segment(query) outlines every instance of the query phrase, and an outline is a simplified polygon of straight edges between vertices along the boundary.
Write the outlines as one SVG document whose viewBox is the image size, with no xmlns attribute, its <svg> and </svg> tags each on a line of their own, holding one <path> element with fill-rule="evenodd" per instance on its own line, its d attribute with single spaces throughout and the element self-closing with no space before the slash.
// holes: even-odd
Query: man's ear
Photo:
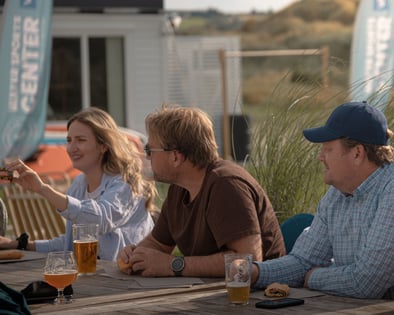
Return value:
<svg viewBox="0 0 394 315">
<path fill-rule="evenodd" d="M 354 147 L 354 158 L 360 160 L 360 161 L 364 159 L 365 158 L 367 154 L 365 149 L 363 145 L 359 144 Z"/>
<path fill-rule="evenodd" d="M 179 165 L 185 161 L 185 158 L 183 154 L 178 151 L 174 150 L 175 151 L 172 151 L 173 156 L 172 154 L 173 162 L 177 165 Z"/>
</svg>

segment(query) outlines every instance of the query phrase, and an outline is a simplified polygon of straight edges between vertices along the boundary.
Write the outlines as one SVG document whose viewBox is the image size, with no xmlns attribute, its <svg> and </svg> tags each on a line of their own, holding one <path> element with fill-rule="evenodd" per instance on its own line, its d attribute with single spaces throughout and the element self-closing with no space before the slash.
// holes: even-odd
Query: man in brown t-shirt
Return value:
<svg viewBox="0 0 394 315">
<path fill-rule="evenodd" d="M 280 257 L 285 254 L 285 248 L 279 224 L 268 197 L 258 183 L 246 170 L 234 163 L 219 158 L 211 121 L 206 114 L 197 108 L 165 107 L 160 111 L 147 115 L 146 126 L 149 138 L 145 151 L 150 160 L 155 180 L 171 184 L 156 225 L 150 234 L 140 244 L 125 247 L 120 254 L 118 261 L 121 270 L 126 273 L 139 273 L 145 276 L 181 276 L 219 277 L 224 276 L 224 253 L 229 252 L 252 253 L 254 260 L 258 261 Z M 184 256 L 176 257 L 171 255 L 176 245 Z"/>
</svg>

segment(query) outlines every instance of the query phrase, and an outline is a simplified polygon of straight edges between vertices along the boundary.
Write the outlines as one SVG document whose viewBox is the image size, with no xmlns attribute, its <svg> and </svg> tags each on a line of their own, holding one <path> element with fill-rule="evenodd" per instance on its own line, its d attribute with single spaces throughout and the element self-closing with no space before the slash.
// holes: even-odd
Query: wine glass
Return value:
<svg viewBox="0 0 394 315">
<path fill-rule="evenodd" d="M 74 253 L 71 251 L 63 251 L 61 252 L 49 252 L 47 257 L 46 262 L 44 269 L 44 277 L 46 282 L 58 290 L 58 294 L 57 298 L 52 303 L 57 304 L 72 303 L 71 299 L 69 300 L 65 300 L 63 292 L 64 288 L 71 284 L 72 282 L 76 280 L 78 272 L 77 266 L 75 260 Z"/>
</svg>

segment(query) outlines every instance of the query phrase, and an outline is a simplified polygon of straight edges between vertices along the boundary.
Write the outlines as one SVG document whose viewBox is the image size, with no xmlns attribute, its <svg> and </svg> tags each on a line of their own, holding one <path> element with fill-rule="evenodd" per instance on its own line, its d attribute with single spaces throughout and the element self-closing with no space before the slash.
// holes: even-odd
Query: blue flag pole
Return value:
<svg viewBox="0 0 394 315">
<path fill-rule="evenodd" d="M 361 0 L 359 6 L 354 27 L 351 57 L 351 71 L 350 75 L 351 93 L 352 100 L 359 101 L 367 100 L 371 105 L 376 107 L 383 111 L 390 102 L 390 96 L 393 84 L 394 66 L 394 0 Z"/>
<path fill-rule="evenodd" d="M 0 164 L 5 158 L 17 156 L 22 159 L 26 159 L 35 152 L 44 134 L 48 99 L 49 79 L 51 58 L 52 38 L 51 31 L 52 25 L 51 21 L 52 15 L 52 0 L 7 0 L 3 9 L 0 48 L 0 76 L 1 80 L 0 89 Z"/>
</svg>

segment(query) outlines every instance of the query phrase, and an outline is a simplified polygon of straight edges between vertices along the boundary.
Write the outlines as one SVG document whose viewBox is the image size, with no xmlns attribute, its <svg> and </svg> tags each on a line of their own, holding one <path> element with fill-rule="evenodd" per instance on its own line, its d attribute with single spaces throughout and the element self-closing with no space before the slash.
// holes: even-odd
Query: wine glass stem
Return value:
<svg viewBox="0 0 394 315">
<path fill-rule="evenodd" d="M 63 288 L 58 288 L 58 290 L 57 303 L 63 303 L 64 301 Z"/>
</svg>

